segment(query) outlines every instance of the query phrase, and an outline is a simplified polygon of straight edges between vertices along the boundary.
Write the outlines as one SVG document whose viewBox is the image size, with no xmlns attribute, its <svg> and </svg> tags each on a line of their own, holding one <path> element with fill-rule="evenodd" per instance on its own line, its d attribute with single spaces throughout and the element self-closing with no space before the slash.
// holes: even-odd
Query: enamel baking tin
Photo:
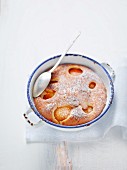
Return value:
<svg viewBox="0 0 127 170">
<path fill-rule="evenodd" d="M 107 68 L 102 65 L 104 64 L 101 64 L 93 59 L 82 55 L 76 54 L 66 54 L 66 55 L 62 61 L 61 60 L 61 64 L 66 63 L 78 64 L 86 66 L 90 68 L 96 73 L 98 74 L 98 75 L 102 80 L 107 90 L 107 101 L 106 105 L 103 110 L 101 114 L 97 117 L 91 121 L 84 124 L 73 126 L 68 126 L 57 124 L 54 123 L 44 118 L 37 110 L 34 104 L 32 95 L 32 91 L 34 83 L 36 79 L 41 73 L 50 68 L 55 64 L 60 56 L 60 55 L 50 58 L 41 63 L 33 72 L 30 77 L 28 81 L 27 88 L 27 96 L 30 107 L 39 118 L 47 124 L 55 128 L 63 130 L 78 130 L 89 126 L 93 124 L 103 117 L 108 111 L 111 106 L 113 100 L 114 92 L 114 87 L 112 77 L 112 75 L 108 73 L 108 72 Z"/>
</svg>

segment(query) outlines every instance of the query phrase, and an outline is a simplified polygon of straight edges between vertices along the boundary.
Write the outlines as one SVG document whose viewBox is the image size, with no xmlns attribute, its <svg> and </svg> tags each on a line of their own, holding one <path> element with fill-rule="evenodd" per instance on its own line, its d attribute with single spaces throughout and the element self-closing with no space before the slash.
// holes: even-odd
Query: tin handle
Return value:
<svg viewBox="0 0 127 170">
<path fill-rule="evenodd" d="M 111 77 L 113 82 L 115 81 L 115 72 L 111 66 L 107 63 L 103 62 L 105 63 L 101 63 L 103 67 L 107 70 Z"/>
<path fill-rule="evenodd" d="M 38 121 L 37 123 L 33 123 L 29 118 L 29 114 L 34 111 L 30 108 L 23 114 L 23 115 L 27 122 L 32 126 L 40 126 L 38 125 L 42 124 L 42 120 Z"/>
</svg>

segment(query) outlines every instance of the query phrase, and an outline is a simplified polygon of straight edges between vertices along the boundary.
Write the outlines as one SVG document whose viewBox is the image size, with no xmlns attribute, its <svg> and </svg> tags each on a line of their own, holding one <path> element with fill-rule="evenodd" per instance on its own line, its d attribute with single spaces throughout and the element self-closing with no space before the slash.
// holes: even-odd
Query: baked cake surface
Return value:
<svg viewBox="0 0 127 170">
<path fill-rule="evenodd" d="M 107 98 L 107 94 L 106 89 L 104 84 L 97 74 L 89 68 L 81 65 L 71 64 L 62 64 L 57 67 L 52 74 L 52 77 L 50 82 L 48 86 L 45 90 L 39 97 L 35 98 L 34 97 L 34 102 L 35 106 L 40 114 L 50 121 L 54 122 L 55 123 L 64 125 L 68 126 L 72 126 L 76 125 L 83 124 L 92 120 L 98 116 L 102 111 L 105 106 Z"/>
</svg>

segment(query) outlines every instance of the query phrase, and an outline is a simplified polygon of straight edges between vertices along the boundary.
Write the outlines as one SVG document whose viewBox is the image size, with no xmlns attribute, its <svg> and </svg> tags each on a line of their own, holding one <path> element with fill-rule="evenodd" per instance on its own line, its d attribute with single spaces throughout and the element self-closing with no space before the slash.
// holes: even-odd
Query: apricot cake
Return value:
<svg viewBox="0 0 127 170">
<path fill-rule="evenodd" d="M 47 119 L 55 123 L 68 126 L 72 126 L 76 125 L 83 124 L 92 120 L 98 116 L 101 113 L 105 106 L 107 98 L 107 94 L 105 86 L 100 77 L 93 71 L 89 68 L 81 65 L 71 64 L 62 64 L 57 67 L 52 74 L 51 80 L 48 86 L 42 94 L 38 97 L 34 98 L 34 102 L 35 106 L 40 114 Z"/>
</svg>

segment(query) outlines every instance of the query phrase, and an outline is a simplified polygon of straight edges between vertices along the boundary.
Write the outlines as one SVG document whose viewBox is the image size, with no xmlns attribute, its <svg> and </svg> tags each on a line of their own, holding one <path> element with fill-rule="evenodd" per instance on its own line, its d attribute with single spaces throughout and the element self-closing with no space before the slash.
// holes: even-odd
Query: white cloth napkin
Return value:
<svg viewBox="0 0 127 170">
<path fill-rule="evenodd" d="M 116 62 L 116 66 L 115 70 L 116 78 L 114 84 L 115 90 L 115 94 L 113 103 L 110 109 L 107 114 L 104 115 L 98 122 L 93 125 L 88 127 L 88 128 L 78 131 L 72 132 L 67 132 L 54 129 L 49 126 L 45 124 L 39 127 L 31 127 L 31 126 L 27 124 L 26 127 L 26 141 L 29 142 L 58 142 L 62 141 L 79 142 L 84 142 L 88 141 L 97 140 L 105 136 L 105 135 L 112 127 L 119 126 L 121 129 L 122 134 L 124 139 L 127 139 L 127 58 L 124 58 L 123 60 Z"/>
</svg>

